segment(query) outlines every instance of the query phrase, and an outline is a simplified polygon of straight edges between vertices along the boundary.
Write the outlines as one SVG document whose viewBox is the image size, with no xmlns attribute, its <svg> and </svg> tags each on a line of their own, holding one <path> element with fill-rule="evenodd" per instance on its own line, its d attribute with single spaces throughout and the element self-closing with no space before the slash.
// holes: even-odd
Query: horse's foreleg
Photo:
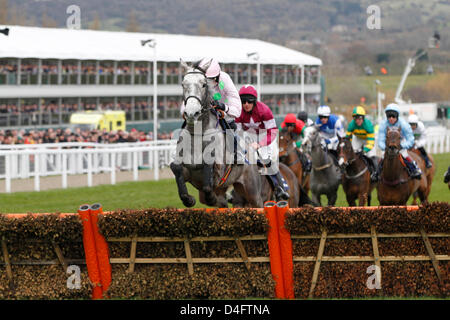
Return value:
<svg viewBox="0 0 450 320">
<path fill-rule="evenodd" d="M 351 195 L 346 195 L 346 199 L 348 204 L 348 206 L 352 207 L 356 206 L 356 199 L 353 194 L 349 194 Z"/>
<path fill-rule="evenodd" d="M 366 203 L 368 197 L 366 192 L 361 192 L 359 195 L 358 204 L 361 208 L 362 207 L 366 205 Z"/>
<path fill-rule="evenodd" d="M 186 184 L 185 179 L 184 172 L 184 168 L 181 164 L 177 164 L 173 162 L 170 164 L 170 168 L 173 173 L 174 173 L 178 189 L 179 196 L 183 203 L 186 207 L 191 207 L 195 205 L 196 201 L 194 197 L 190 195 L 189 195 Z"/>
<path fill-rule="evenodd" d="M 336 202 L 337 198 L 337 192 L 334 192 L 332 193 L 328 195 L 327 194 L 328 202 L 328 206 L 334 206 Z"/>
<path fill-rule="evenodd" d="M 202 190 L 205 194 L 205 201 L 208 206 L 215 206 L 216 204 L 217 198 L 215 194 L 214 195 L 213 184 L 213 166 L 211 165 L 204 164 L 202 169 L 203 177 L 203 183 Z"/>
<path fill-rule="evenodd" d="M 314 203 L 314 206 L 318 206 L 321 207 L 322 205 L 321 206 L 320 194 L 318 194 L 312 193 L 312 199 Z"/>
</svg>

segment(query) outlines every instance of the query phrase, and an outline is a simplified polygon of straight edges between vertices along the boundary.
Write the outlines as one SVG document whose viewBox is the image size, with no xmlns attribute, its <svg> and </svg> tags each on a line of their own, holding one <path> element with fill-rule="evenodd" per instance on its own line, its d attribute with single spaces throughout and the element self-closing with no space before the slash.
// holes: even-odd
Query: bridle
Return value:
<svg viewBox="0 0 450 320">
<path fill-rule="evenodd" d="M 387 154 L 389 157 L 393 157 L 397 155 L 398 155 L 400 148 L 397 144 L 391 143 L 388 145 L 387 146 Z M 390 138 L 390 133 L 395 135 L 396 134 L 400 136 L 400 133 L 396 130 L 390 130 L 392 131 L 388 131 L 387 135 L 387 139 L 388 137 L 391 139 L 396 138 L 394 137 Z M 390 151 L 393 149 L 395 149 L 395 153 L 393 155 Z"/>
<path fill-rule="evenodd" d="M 289 156 L 292 152 L 296 152 L 295 151 L 294 141 L 293 143 L 290 139 L 289 141 L 291 142 L 285 142 L 287 143 L 287 147 L 285 151 L 287 153 L 284 155 L 280 156 L 280 158 Z M 289 168 L 300 161 L 300 159 L 297 155 L 297 159 L 292 162 L 288 164 L 286 164 Z M 290 134 L 288 131 L 287 134 L 288 132 L 290 136 Z M 288 141 L 287 138 L 286 141 Z"/>
<path fill-rule="evenodd" d="M 357 154 L 356 154 L 353 152 L 354 157 L 352 159 L 348 159 L 346 162 L 346 165 L 344 169 L 344 173 L 346 178 L 349 179 L 354 179 L 358 178 L 364 174 L 368 169 L 367 163 L 366 165 L 365 165 L 363 170 L 362 170 L 358 173 L 354 175 L 348 175 L 347 172 L 347 168 L 353 163 L 357 160 Z M 344 151 L 345 145 L 343 146 L 340 145 L 342 143 L 346 144 L 345 143 L 349 140 L 345 141 L 341 141 L 339 145 L 340 151 L 339 154 L 339 159 L 341 156 L 345 156 L 345 158 L 348 158 L 345 152 Z"/>
<path fill-rule="evenodd" d="M 192 95 L 190 95 L 184 98 L 184 105 L 186 105 L 188 100 L 188 99 L 193 98 L 197 100 L 200 104 L 202 107 L 202 112 L 208 107 L 206 99 L 208 95 L 206 93 L 202 100 L 198 96 Z M 206 75 L 202 70 L 198 69 L 197 70 L 199 71 L 191 71 L 186 73 L 185 76 L 189 74 L 198 74 L 203 75 L 206 81 L 207 81 L 207 79 Z"/>
</svg>

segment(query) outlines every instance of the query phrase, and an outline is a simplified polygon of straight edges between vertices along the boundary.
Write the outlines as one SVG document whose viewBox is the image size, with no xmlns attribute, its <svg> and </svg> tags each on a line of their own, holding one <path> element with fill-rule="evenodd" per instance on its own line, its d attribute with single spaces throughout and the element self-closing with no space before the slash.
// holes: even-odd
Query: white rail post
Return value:
<svg viewBox="0 0 450 320">
<path fill-rule="evenodd" d="M 138 181 L 138 152 L 136 151 L 134 152 L 133 153 L 133 179 L 134 181 Z"/>
<path fill-rule="evenodd" d="M 21 167 L 20 178 L 24 179 L 29 177 L 29 154 L 27 154 L 23 153 L 22 155 L 21 153 Z"/>
<path fill-rule="evenodd" d="M 116 184 L 116 171 L 115 173 L 116 167 L 116 157 L 115 159 L 116 153 L 112 152 L 111 153 L 111 184 L 114 185 Z"/>
<path fill-rule="evenodd" d="M 447 134 L 446 139 L 446 147 L 445 152 L 447 152 L 445 153 L 450 152 L 450 134 Z"/>
<path fill-rule="evenodd" d="M 36 191 L 40 191 L 40 176 L 39 178 L 40 170 L 40 158 L 41 154 L 37 151 L 35 154 L 35 170 L 34 175 L 35 173 L 34 182 L 34 190 Z"/>
<path fill-rule="evenodd" d="M 6 193 L 11 193 L 11 172 L 10 168 L 11 166 L 10 161 L 11 163 L 10 155 L 6 154 L 5 155 L 5 189 Z"/>
<path fill-rule="evenodd" d="M 65 153 L 63 153 L 62 156 L 61 171 L 62 169 L 62 188 L 65 189 L 67 188 L 67 154 Z"/>
<path fill-rule="evenodd" d="M 87 171 L 88 187 L 92 187 L 92 153 L 88 152 L 87 155 Z"/>
</svg>

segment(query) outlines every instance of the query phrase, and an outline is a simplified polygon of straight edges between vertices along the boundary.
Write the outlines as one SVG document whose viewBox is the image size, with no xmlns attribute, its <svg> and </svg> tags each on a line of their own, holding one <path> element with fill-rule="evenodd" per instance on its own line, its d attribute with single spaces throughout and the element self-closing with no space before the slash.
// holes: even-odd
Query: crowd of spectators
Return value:
<svg viewBox="0 0 450 320">
<path fill-rule="evenodd" d="M 78 103 L 61 103 L 60 107 L 54 99 L 41 104 L 41 112 L 59 113 L 60 109 L 63 112 L 71 112 L 91 110 L 123 110 L 127 112 L 132 112 L 134 106 L 135 111 L 149 111 L 149 105 L 146 100 L 137 101 L 133 104 L 127 101 L 118 101 L 115 108 L 113 102 L 103 102 L 99 103 L 99 109 L 96 103 L 83 102 L 78 105 Z M 39 107 L 37 103 L 27 103 L 23 104 L 19 107 L 16 102 L 12 101 L 6 103 L 0 102 L 0 114 L 3 113 L 17 114 L 21 112 L 24 113 L 28 113 L 39 112 Z M 170 109 L 176 109 L 180 108 L 181 98 L 177 100 L 168 99 L 165 106 Z M 159 109 L 164 108 L 164 102 L 160 101 L 159 104 Z"/>
<path fill-rule="evenodd" d="M 45 130 L 31 130 L 27 131 L 23 129 L 17 130 L 0 130 L 0 144 L 34 144 L 51 143 L 74 142 L 82 142 L 103 143 L 107 144 L 128 142 L 153 141 L 153 132 L 140 131 L 133 128 L 129 132 L 121 130 L 109 132 L 105 130 L 81 130 L 79 127 L 72 131 L 70 128 L 62 129 L 56 129 L 50 128 Z M 161 140 L 171 139 L 171 133 L 158 133 L 158 139 Z"/>
<path fill-rule="evenodd" d="M 82 61 L 79 67 L 77 60 L 63 60 L 61 64 L 62 83 L 71 83 L 76 84 L 76 77 L 69 81 L 65 80 L 65 76 L 75 75 L 79 74 L 83 76 L 94 76 L 98 73 L 99 77 L 118 75 L 118 84 L 131 84 L 131 74 L 135 76 L 135 84 L 143 84 L 147 83 L 147 75 L 153 71 L 152 67 L 146 62 L 135 62 L 133 67 L 131 61 L 118 61 L 114 67 L 114 61 L 100 61 L 97 68 L 97 61 Z M 263 83 L 268 84 L 272 83 L 279 84 L 287 83 L 290 84 L 299 83 L 300 79 L 299 69 L 294 66 L 275 65 L 261 65 Z M 256 83 L 257 75 L 256 65 L 248 65 L 222 64 L 223 69 L 232 77 L 234 82 L 239 84 L 248 83 Z M 175 84 L 180 83 L 180 67 L 178 63 L 172 62 L 158 62 L 158 83 Z M 20 65 L 20 69 L 22 76 L 25 80 L 27 75 L 37 75 L 39 70 L 38 60 L 34 59 L 23 59 Z M 0 75 L 16 74 L 18 70 L 17 60 L 13 59 L 0 59 Z M 58 64 L 57 60 L 42 60 L 41 65 L 41 72 L 43 76 L 56 76 L 58 73 Z M 314 66 L 307 66 L 305 69 L 305 83 L 309 84 L 318 82 L 318 68 Z M 82 78 L 82 84 L 93 84 L 86 78 Z M 100 84 L 111 84 L 112 78 L 111 81 L 101 81 Z M 128 80 L 121 79 L 122 76 L 127 76 Z M 153 77 L 148 77 L 150 84 Z M 42 82 L 48 84 L 47 79 Z"/>
</svg>

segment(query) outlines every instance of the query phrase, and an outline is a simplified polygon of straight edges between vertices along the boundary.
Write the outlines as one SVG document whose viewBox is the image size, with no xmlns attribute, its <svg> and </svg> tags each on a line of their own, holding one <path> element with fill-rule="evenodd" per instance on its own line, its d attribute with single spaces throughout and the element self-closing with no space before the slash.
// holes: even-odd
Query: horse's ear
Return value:
<svg viewBox="0 0 450 320">
<path fill-rule="evenodd" d="M 183 70 L 183 72 L 186 72 L 188 70 L 189 66 L 184 60 L 180 58 L 180 64 Z"/>
<path fill-rule="evenodd" d="M 206 72 L 211 64 L 213 59 L 211 57 L 210 62 L 209 60 L 206 64 L 202 66 L 202 69 Z"/>
</svg>

